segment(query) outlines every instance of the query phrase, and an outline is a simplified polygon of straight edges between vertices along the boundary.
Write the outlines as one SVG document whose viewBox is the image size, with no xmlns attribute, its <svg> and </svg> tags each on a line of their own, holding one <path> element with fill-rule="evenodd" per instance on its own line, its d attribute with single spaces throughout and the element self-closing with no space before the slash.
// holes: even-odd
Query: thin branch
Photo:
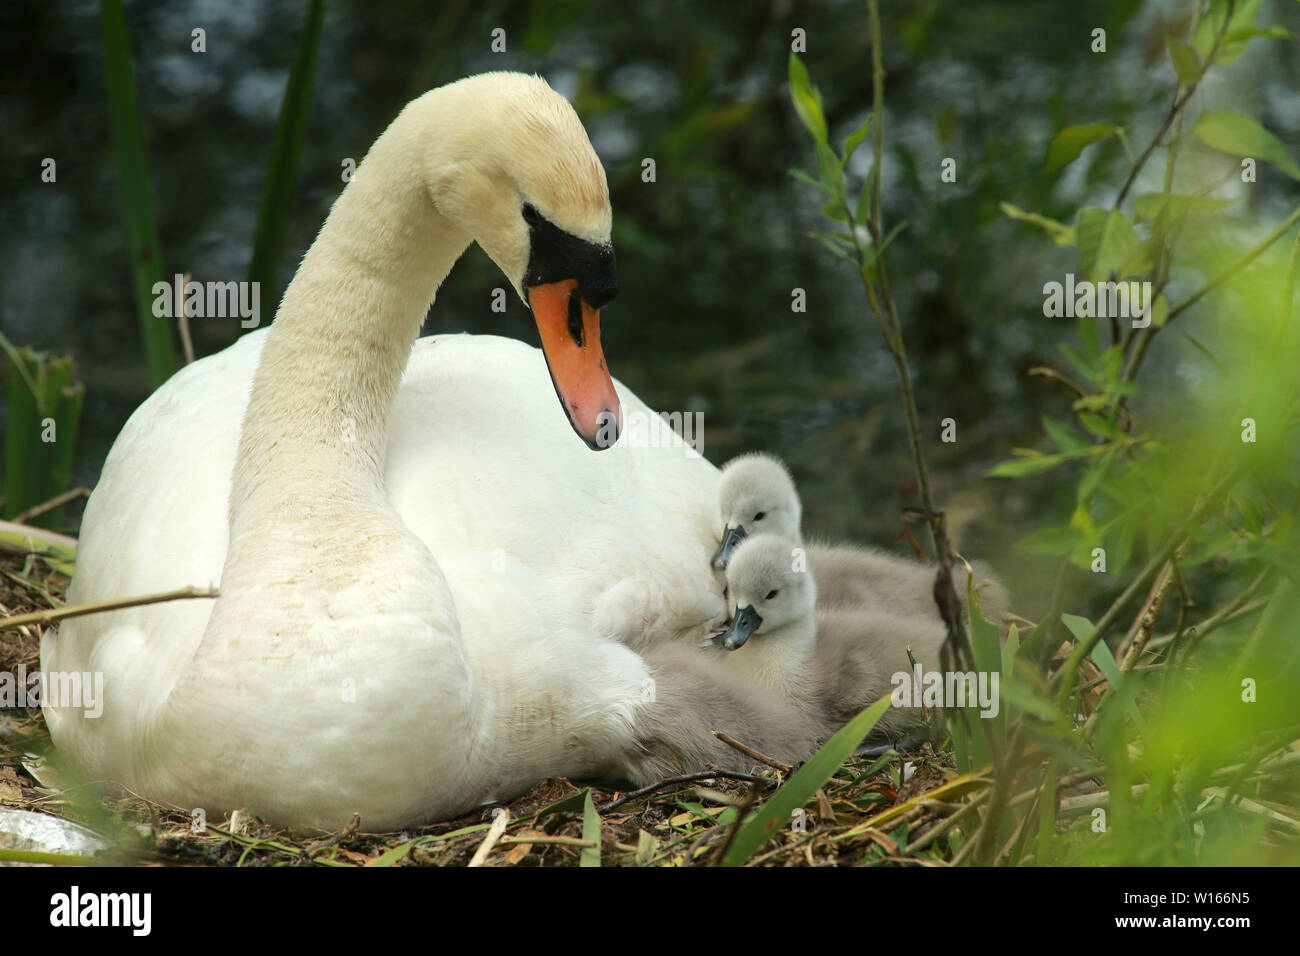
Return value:
<svg viewBox="0 0 1300 956">
<path fill-rule="evenodd" d="M 868 0 L 872 53 L 873 81 L 874 169 L 872 206 L 868 229 L 873 239 L 872 258 L 868 259 L 859 241 L 850 204 L 842 197 L 849 222 L 849 233 L 858 256 L 859 274 L 873 311 L 897 368 L 912 457 L 923 507 L 930 517 L 929 524 L 939 567 L 934 589 L 936 603 L 949 632 L 948 643 L 960 664 L 973 666 L 969 641 L 952 575 L 954 556 L 943 513 L 935 507 L 931 491 L 926 460 L 922 451 L 917 411 L 898 315 L 885 267 L 881 245 L 883 230 L 880 198 L 883 172 L 884 98 L 884 71 L 878 0 Z M 869 260 L 874 265 L 874 280 L 865 265 Z"/>
<path fill-rule="evenodd" d="M 760 752 L 719 730 L 713 730 L 713 735 L 722 742 L 748 757 L 758 762 L 773 768 L 783 773 L 789 773 L 792 768 L 791 764 L 785 763 Z"/>
<path fill-rule="evenodd" d="M 47 624 L 64 619 L 175 600 L 197 598 L 215 598 L 219 596 L 218 589 L 187 587 L 173 591 L 127 599 L 120 599 L 81 605 L 44 610 L 0 619 L 0 631 L 17 628 L 29 624 Z"/>
<path fill-rule="evenodd" d="M 1060 382 L 1081 398 L 1087 397 L 1088 393 L 1083 388 L 1056 369 L 1046 366 L 1038 366 L 1028 369 L 1027 374 L 1051 379 Z"/>
<path fill-rule="evenodd" d="M 85 497 L 90 495 L 91 489 L 83 486 L 71 489 L 57 496 L 30 508 L 11 519 L 16 524 L 24 524 L 32 519 L 55 509 L 79 497 Z"/>
<path fill-rule="evenodd" d="M 1159 128 L 1141 155 L 1133 165 L 1113 204 L 1112 209 L 1117 210 L 1134 184 L 1141 170 L 1173 121 L 1177 118 L 1181 130 L 1181 118 L 1187 102 L 1196 91 L 1205 75 L 1213 64 L 1221 41 L 1226 32 L 1231 21 L 1231 10 L 1225 19 L 1222 27 L 1216 35 L 1199 73 L 1191 84 L 1180 84 L 1175 93 L 1174 99 Z M 1172 177 L 1172 167 L 1166 166 L 1166 192 Z M 1190 28 L 1194 29 L 1199 9 L 1199 3 Z"/>
<path fill-rule="evenodd" d="M 598 808 L 597 812 L 603 815 L 632 801 L 647 796 L 665 788 L 681 784 L 687 784 L 712 779 L 721 778 L 751 783 L 760 782 L 774 786 L 775 781 L 749 774 L 719 770 L 713 770 L 686 774 L 666 778 L 626 794 Z"/>
</svg>

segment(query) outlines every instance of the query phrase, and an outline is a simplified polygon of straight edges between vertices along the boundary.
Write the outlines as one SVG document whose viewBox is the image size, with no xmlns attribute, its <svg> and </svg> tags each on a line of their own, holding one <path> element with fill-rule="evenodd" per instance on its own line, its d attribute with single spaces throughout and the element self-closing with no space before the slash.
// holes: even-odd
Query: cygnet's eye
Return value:
<svg viewBox="0 0 1300 956">
<path fill-rule="evenodd" d="M 779 591 L 775 589 L 769 592 L 766 596 L 765 600 L 772 600 L 778 595 Z"/>
<path fill-rule="evenodd" d="M 522 215 L 524 219 L 530 226 L 538 224 L 542 218 L 534 206 L 530 203 L 524 203 L 522 210 Z"/>
<path fill-rule="evenodd" d="M 766 516 L 766 512 L 760 511 L 754 515 L 753 521 L 759 521 L 763 520 Z"/>
</svg>

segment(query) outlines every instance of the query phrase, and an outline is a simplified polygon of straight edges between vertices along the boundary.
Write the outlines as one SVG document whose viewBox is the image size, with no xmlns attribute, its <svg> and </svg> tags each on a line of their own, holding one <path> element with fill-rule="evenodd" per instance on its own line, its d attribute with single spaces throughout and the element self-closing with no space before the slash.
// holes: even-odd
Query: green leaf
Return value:
<svg viewBox="0 0 1300 956">
<path fill-rule="evenodd" d="M 1036 474 L 1048 471 L 1067 460 L 1065 455 L 1045 455 L 1035 452 L 1021 457 L 1003 462 L 985 472 L 985 477 L 1019 477 Z M 1017 448 L 1016 453 L 1025 451 Z"/>
<path fill-rule="evenodd" d="M 1112 691 L 1119 691 L 1124 681 L 1123 677 L 1111 649 L 1104 640 L 1097 642 L 1092 651 L 1090 656 L 1098 669 L 1106 679 Z M 1145 733 L 1146 723 L 1135 701 L 1130 698 L 1126 703 L 1125 708 L 1132 718 L 1135 724 Z"/>
<path fill-rule="evenodd" d="M 1072 227 L 1046 217 L 1036 214 L 1027 212 L 1007 202 L 1002 202 L 998 204 L 1002 212 L 1010 218 L 1030 223 L 1044 230 L 1056 245 L 1067 246 L 1076 244 L 1076 230 Z"/>
<path fill-rule="evenodd" d="M 972 770 L 974 765 L 972 757 L 969 736 L 960 720 L 952 723 L 949 729 L 954 751 L 955 763 L 959 773 L 968 773 Z"/>
<path fill-rule="evenodd" d="M 1093 520 L 1087 507 L 1082 504 L 1077 504 L 1070 520 L 1070 526 L 1077 531 L 1080 539 L 1096 539 L 1097 533 Z"/>
<path fill-rule="evenodd" d="M 996 624 L 985 618 L 978 608 L 978 598 L 974 594 L 974 575 L 968 575 L 966 582 L 966 592 L 971 645 L 977 670 L 991 672 L 999 669 L 1001 662 L 1001 647 L 998 628 Z"/>
<path fill-rule="evenodd" d="M 139 113 L 129 39 L 121 0 L 101 0 L 100 17 L 110 126 L 128 247 L 128 254 L 137 309 L 151 382 L 156 387 L 166 381 L 177 368 L 172 319 L 153 315 L 154 285 L 162 280 L 160 243 L 149 182 L 144 133 Z"/>
<path fill-rule="evenodd" d="M 1063 613 L 1060 618 L 1062 622 L 1071 632 L 1077 640 L 1082 641 L 1087 640 L 1093 634 L 1095 627 L 1088 619 L 1075 615 Z"/>
<path fill-rule="evenodd" d="M 1098 641 L 1090 654 L 1091 658 L 1113 689 L 1117 689 L 1123 680 L 1114 657 L 1109 647 L 1105 641 Z"/>
<path fill-rule="evenodd" d="M 1167 297 L 1162 293 L 1157 297 L 1152 309 L 1151 320 L 1153 327 L 1160 328 L 1164 326 L 1168 318 L 1169 310 L 1169 303 Z"/>
<path fill-rule="evenodd" d="M 871 205 L 873 197 L 873 187 L 876 170 L 873 166 L 868 172 L 856 203 L 854 215 L 856 223 L 866 225 L 870 217 Z"/>
<path fill-rule="evenodd" d="M 1003 680 L 1010 679 L 1014 673 L 1014 667 L 1020 644 L 1017 626 L 1011 623 L 1008 631 L 1008 635 L 1001 651 L 1001 667 L 1000 671 Z"/>
<path fill-rule="evenodd" d="M 638 839 L 635 860 L 637 866 L 646 866 L 657 852 L 659 845 L 659 840 L 645 830 L 638 830 Z"/>
<path fill-rule="evenodd" d="M 852 250 L 840 242 L 837 242 L 834 238 L 823 233 L 815 232 L 808 232 L 808 236 L 817 240 L 838 257 L 851 261 L 853 257 Z"/>
<path fill-rule="evenodd" d="M 282 259 L 294 200 L 302 146 L 305 136 L 311 89 L 323 21 L 323 0 L 310 0 L 282 102 L 260 204 L 249 270 L 249 282 L 259 282 L 260 313 L 264 321 L 274 314 L 277 271 Z"/>
<path fill-rule="evenodd" d="M 1139 251 L 1140 239 L 1131 221 L 1120 211 L 1090 208 L 1079 211 L 1077 227 L 1082 272 L 1094 281 L 1105 281 L 1113 271 L 1117 271 Z"/>
<path fill-rule="evenodd" d="M 1099 437 L 1106 439 L 1124 441 L 1128 436 L 1112 422 L 1097 415 L 1086 412 L 1080 412 L 1078 416 L 1080 421 L 1086 429 Z"/>
<path fill-rule="evenodd" d="M 885 236 L 882 240 L 877 251 L 877 256 L 885 250 L 899 233 L 905 229 L 908 224 L 906 220 L 902 220 L 893 227 Z"/>
<path fill-rule="evenodd" d="M 581 849 L 579 867 L 599 867 L 601 863 L 601 819 L 595 808 L 590 788 L 585 793 L 583 808 L 583 814 L 582 837 L 584 841 L 596 844 L 592 847 L 585 847 Z"/>
<path fill-rule="evenodd" d="M 1112 400 L 1108 395 L 1102 394 L 1088 395 L 1075 400 L 1072 404 L 1072 410 L 1076 411 L 1091 410 L 1104 410 L 1112 404 Z"/>
<path fill-rule="evenodd" d="M 1085 147 L 1117 133 L 1117 128 L 1109 124 L 1090 124 L 1078 126 L 1067 126 L 1056 134 L 1049 145 L 1044 165 L 1044 172 L 1051 172 L 1061 168 L 1074 161 Z"/>
<path fill-rule="evenodd" d="M 412 840 L 390 849 L 366 864 L 367 868 L 377 867 L 375 868 L 391 867 L 408 855 L 419 840 Z"/>
<path fill-rule="evenodd" d="M 823 214 L 836 221 L 847 224 L 849 220 L 848 215 L 843 206 L 838 201 L 832 200 L 821 207 Z"/>
<path fill-rule="evenodd" d="M 1242 114 L 1233 112 L 1206 112 L 1200 116 L 1192 132 L 1208 146 L 1232 155 L 1262 159 L 1273 164 L 1293 178 L 1300 179 L 1300 167 L 1274 135 L 1253 119 Z"/>
<path fill-rule="evenodd" d="M 823 182 L 827 184 L 832 190 L 832 196 L 838 196 L 843 194 L 844 176 L 837 157 L 832 149 L 824 143 L 818 142 L 815 146 L 818 162 L 819 171 Z"/>
<path fill-rule="evenodd" d="M 800 169 L 792 169 L 788 171 L 791 176 L 804 183 L 818 189 L 828 195 L 833 195 L 833 191 L 831 188 Z"/>
<path fill-rule="evenodd" d="M 1000 679 L 999 686 L 1000 695 L 1007 704 L 1024 713 L 1031 714 L 1052 724 L 1062 717 L 1053 702 L 1039 694 L 1025 681 L 1004 674 Z"/>
<path fill-rule="evenodd" d="M 1155 267 L 1160 249 L 1160 242 L 1153 238 L 1145 240 L 1140 240 L 1136 249 L 1130 257 L 1121 264 L 1117 270 L 1117 277 L 1121 279 L 1133 276 L 1142 276 L 1152 271 Z"/>
<path fill-rule="evenodd" d="M 1112 447 L 1091 463 L 1085 471 L 1077 492 L 1076 504 L 1088 501 L 1098 485 L 1105 476 L 1112 461 L 1117 451 L 1116 447 Z"/>
<path fill-rule="evenodd" d="M 1059 527 L 1055 528 L 1041 529 L 1019 542 L 1018 547 L 1027 553 L 1054 555 L 1060 556 L 1070 552 L 1080 543 L 1080 536 L 1076 529 L 1069 527 Z"/>
<path fill-rule="evenodd" d="M 1192 37 L 1192 45 L 1203 60 L 1208 58 L 1216 36 L 1223 32 L 1213 59 L 1213 63 L 1226 65 L 1234 61 L 1245 49 L 1250 37 L 1239 35 L 1251 33 L 1256 21 L 1260 0 L 1235 0 L 1231 20 L 1227 19 L 1229 0 L 1211 0 L 1209 9 L 1198 23 Z"/>
<path fill-rule="evenodd" d="M 1174 215 L 1182 215 L 1190 212 L 1213 211 L 1233 204 L 1237 200 L 1159 192 L 1153 192 L 1140 195 L 1134 204 L 1138 220 L 1155 220 L 1163 211 Z"/>
<path fill-rule="evenodd" d="M 1258 29 L 1234 30 L 1228 33 L 1224 38 L 1226 43 L 1231 44 L 1246 42 L 1256 37 L 1262 37 L 1284 39 L 1291 39 L 1295 36 L 1283 27 L 1276 26 Z"/>
<path fill-rule="evenodd" d="M 539 826 L 550 817 L 558 817 L 560 821 L 565 821 L 585 812 L 587 790 L 567 796 L 537 812 L 535 819 Z M 485 830 L 488 825 L 484 823 L 483 827 Z"/>
<path fill-rule="evenodd" d="M 1201 72 L 1201 63 L 1196 51 L 1189 45 L 1178 39 L 1169 37 L 1166 42 L 1169 55 L 1176 73 L 1181 84 L 1189 85 L 1197 81 Z"/>
<path fill-rule="evenodd" d="M 1113 524 L 1113 535 L 1107 538 L 1107 545 L 1108 569 L 1111 574 L 1119 574 L 1127 566 L 1131 556 L 1133 543 L 1138 529 L 1139 519 L 1131 515 L 1125 515 Z"/>
<path fill-rule="evenodd" d="M 835 734 L 770 797 L 760 810 L 742 825 L 722 860 L 722 866 L 739 866 L 748 860 L 778 828 L 788 824 L 793 812 L 803 806 L 834 775 L 872 729 L 891 704 L 891 698 L 886 696 L 869 706 Z"/>
<path fill-rule="evenodd" d="M 808 129 L 816 143 L 826 145 L 828 141 L 828 131 L 821 104 L 820 97 L 811 83 L 806 69 L 797 55 L 791 52 L 788 67 L 791 96 L 794 107 L 804 125 Z"/>
<path fill-rule="evenodd" d="M 1096 362 L 1092 360 L 1084 353 L 1068 344 L 1063 344 L 1059 347 L 1065 353 L 1088 380 L 1095 383 L 1098 377 Z"/>
<path fill-rule="evenodd" d="M 845 139 L 841 156 L 841 169 L 845 166 L 857 148 L 864 141 L 869 131 L 872 117 L 868 115 L 867 119 Z"/>
<path fill-rule="evenodd" d="M 1060 451 L 1068 455 L 1087 449 L 1092 446 L 1092 442 L 1066 424 L 1047 416 L 1042 416 L 1042 422 L 1045 430 Z"/>
</svg>

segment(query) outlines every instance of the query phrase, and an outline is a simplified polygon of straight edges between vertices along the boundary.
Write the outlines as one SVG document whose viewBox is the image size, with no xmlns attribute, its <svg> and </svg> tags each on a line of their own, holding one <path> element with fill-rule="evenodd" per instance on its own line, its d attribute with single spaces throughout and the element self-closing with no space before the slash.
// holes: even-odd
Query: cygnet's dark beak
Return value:
<svg viewBox="0 0 1300 956">
<path fill-rule="evenodd" d="M 743 646 L 749 638 L 762 624 L 762 618 L 751 605 L 742 608 L 738 608 L 729 627 L 723 636 L 723 646 L 728 650 L 735 650 Z"/>
<path fill-rule="evenodd" d="M 739 525 L 735 527 L 725 529 L 721 543 L 711 560 L 712 566 L 716 568 L 725 568 L 730 559 L 732 552 L 746 536 L 746 531 L 744 527 Z"/>
</svg>

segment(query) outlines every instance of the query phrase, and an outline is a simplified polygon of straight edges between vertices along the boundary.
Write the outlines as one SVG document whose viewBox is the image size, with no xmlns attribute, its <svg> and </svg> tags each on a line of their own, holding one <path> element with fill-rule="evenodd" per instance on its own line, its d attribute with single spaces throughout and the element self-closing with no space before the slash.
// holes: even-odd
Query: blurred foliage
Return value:
<svg viewBox="0 0 1300 956">
<path fill-rule="evenodd" d="M 68 490 L 76 439 L 85 391 L 84 384 L 74 381 L 73 360 L 66 356 L 56 357 L 16 347 L 0 334 L 0 350 L 4 353 L 8 383 L 7 406 L 7 425 L 4 444 L 5 465 L 0 477 L 0 516 L 10 520 Z M 57 507 L 33 518 L 30 523 L 39 527 L 58 528 L 62 526 L 65 508 Z"/>
<path fill-rule="evenodd" d="M 1048 511 L 1020 548 L 1055 559 L 1057 573 L 1048 608 L 1022 644 L 1016 623 L 1000 648 L 998 631 L 970 592 L 972 661 L 958 669 L 1000 673 L 1004 707 L 991 719 L 971 721 L 963 708 L 946 709 L 959 772 L 989 767 L 991 779 L 973 834 L 946 841 L 954 862 L 1159 865 L 1276 863 L 1300 861 L 1300 640 L 1300 542 L 1295 527 L 1300 498 L 1300 342 L 1295 290 L 1300 261 L 1300 204 L 1278 222 L 1249 213 L 1232 181 L 1251 187 L 1268 173 L 1261 160 L 1300 180 L 1300 168 L 1277 137 L 1255 118 L 1236 111 L 1202 111 L 1189 123 L 1189 104 L 1202 84 L 1258 42 L 1294 42 L 1284 27 L 1259 28 L 1259 0 L 1208 0 L 1190 5 L 1192 22 L 1168 33 L 1170 105 L 1143 150 L 1135 151 L 1123 126 L 1101 123 L 1063 126 L 1048 145 L 1043 171 L 1061 175 L 1093 145 L 1119 139 L 1131 164 L 1106 207 L 1079 203 L 1070 215 L 1049 216 L 1002 203 L 1007 218 L 1039 228 L 1051 245 L 1077 255 L 1064 284 L 1053 277 L 1042 285 L 1044 317 L 1075 316 L 1074 334 L 1059 344 L 1065 363 L 1033 369 L 1070 396 L 1069 415 L 1041 417 L 1050 452 L 1027 447 L 988 471 L 991 477 L 1033 487 L 1049 473 L 1074 499 Z M 848 135 L 839 153 L 829 144 L 822 91 L 792 55 L 789 95 L 817 151 L 816 174 L 793 170 L 795 177 L 818 191 L 833 231 L 809 236 L 856 270 L 887 345 L 900 356 L 884 262 L 891 239 L 878 215 L 884 117 L 878 94 L 872 119 Z M 1182 332 L 1169 348 L 1185 359 L 1205 360 L 1211 369 L 1177 408 L 1141 401 L 1152 380 L 1143 370 L 1153 340 Z M 1110 578 L 1123 588 L 1094 624 L 1086 615 L 1090 578 Z M 843 173 L 870 128 L 876 153 L 859 189 Z M 1233 158 L 1228 174 L 1209 172 L 1186 155 L 1197 141 Z M 1148 164 L 1163 161 L 1161 190 L 1138 193 L 1133 189 Z M 1195 307 L 1212 318 L 1199 338 L 1184 329 Z M 903 412 L 910 415 L 909 377 L 902 365 Z M 1082 782 L 1090 792 L 1057 801 Z M 927 464 L 916 459 L 922 489 Z"/>
<path fill-rule="evenodd" d="M 864 8 L 857 0 L 710 5 L 706 14 L 678 0 L 612 10 L 598 3 L 450 2 L 435 8 L 408 0 L 334 0 L 326 5 L 300 171 L 272 296 L 276 300 L 340 188 L 342 161 L 357 158 L 408 99 L 433 86 L 486 68 L 537 71 L 573 100 L 610 174 L 621 272 L 621 296 L 607 311 L 604 334 L 613 371 L 657 409 L 706 411 L 706 452 L 715 462 L 757 447 L 785 456 L 805 493 L 809 531 L 888 544 L 899 536 L 898 505 L 911 480 L 892 369 L 874 329 L 862 322 L 854 279 L 805 237 L 822 218 L 786 171 L 816 161 L 788 101 L 785 76 L 793 28 L 807 31 L 807 62 L 826 92 L 825 117 L 836 144 L 862 123 L 871 99 Z M 1061 177 L 1041 172 L 1048 139 L 1061 126 L 1103 118 L 1125 127 L 1163 110 L 1170 71 L 1162 49 L 1165 28 L 1187 20 L 1185 5 L 1164 3 L 1025 4 L 1008 0 L 902 0 L 883 11 L 891 129 L 882 188 L 886 219 L 909 224 L 889 248 L 922 425 L 933 436 L 945 416 L 959 419 L 958 441 L 931 451 L 936 486 L 963 549 L 992 559 L 1017 586 L 1029 614 L 1041 610 L 1042 562 L 1012 549 L 1030 521 L 1069 490 L 1047 485 L 1004 493 L 978 475 L 1037 432 L 1039 414 L 1061 415 L 1059 391 L 1022 373 L 1044 361 L 1061 329 L 1037 308 L 1042 274 L 1065 272 L 1066 250 L 1043 254 L 1031 233 L 1001 215 L 1001 200 L 1056 218 L 1112 181 L 1127 160 L 1118 137 L 1095 144 Z M 45 349 L 71 348 L 89 379 L 79 483 L 92 484 L 108 443 L 151 386 L 142 363 L 106 116 L 97 4 L 23 1 L 0 9 L 0 41 L 15 94 L 0 99 L 0 116 L 14 155 L 1 171 L 6 192 L 1 321 L 11 340 Z M 246 276 L 272 145 L 306 5 L 296 0 L 211 5 L 143 0 L 125 3 L 164 260 L 161 274 L 227 281 Z M 425 331 L 472 330 L 529 338 L 534 335 L 521 302 L 500 316 L 488 307 L 501 278 L 484 255 L 473 250 L 442 289 Z M 1238 99 L 1295 104 L 1297 62 L 1257 42 L 1229 68 L 1238 78 L 1212 92 L 1211 106 L 1227 109 Z M 192 322 L 197 354 L 213 353 L 239 335 L 238 321 L 214 319 Z M 1295 109 L 1266 122 L 1285 141 L 1296 134 Z M 58 184 L 41 183 L 36 171 L 45 155 L 59 159 Z M 1109 31 L 1110 52 L 1093 55 L 1087 37 L 1097 25 Z M 1279 194 L 1276 182 L 1260 182 L 1255 201 L 1265 207 Z M 957 159 L 957 183 L 940 182 L 940 160 Z M 507 52 L 490 52 L 491 30 L 506 29 Z M 641 159 L 656 159 L 657 182 L 641 182 Z M 790 312 L 794 288 L 807 290 L 807 313 Z M 207 30 L 207 53 L 192 53 L 190 32 Z M 847 168 L 865 174 L 865 150 Z"/>
<path fill-rule="evenodd" d="M 109 117 L 136 305 L 147 366 L 152 384 L 159 387 L 176 369 L 174 331 L 169 320 L 154 314 L 154 287 L 162 278 L 160 245 L 149 179 L 147 152 L 139 110 L 128 34 L 121 0 L 101 0 L 100 18 Z"/>
</svg>

